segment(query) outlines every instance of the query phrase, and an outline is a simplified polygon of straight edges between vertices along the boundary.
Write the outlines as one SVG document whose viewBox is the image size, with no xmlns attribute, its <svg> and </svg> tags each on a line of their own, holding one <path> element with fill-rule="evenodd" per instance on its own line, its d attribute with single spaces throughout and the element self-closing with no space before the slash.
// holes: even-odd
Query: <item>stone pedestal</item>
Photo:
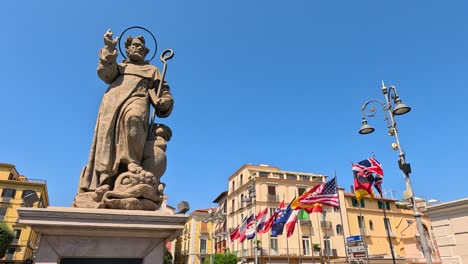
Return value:
<svg viewBox="0 0 468 264">
<path fill-rule="evenodd" d="M 183 229 L 188 216 L 180 215 L 174 215 L 153 211 L 120 210 L 54 207 L 46 208 L 18 208 L 19 223 L 31 226 L 41 237 L 35 261 L 36 264 L 56 264 L 72 259 L 126 259 L 138 261 L 143 264 L 156 264 L 163 263 L 166 242 L 175 239 Z"/>
</svg>

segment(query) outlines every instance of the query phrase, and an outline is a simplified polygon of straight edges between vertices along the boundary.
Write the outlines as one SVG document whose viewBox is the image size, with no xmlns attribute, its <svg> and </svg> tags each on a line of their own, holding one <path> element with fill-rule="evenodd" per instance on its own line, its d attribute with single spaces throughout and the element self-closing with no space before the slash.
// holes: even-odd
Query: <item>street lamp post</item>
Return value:
<svg viewBox="0 0 468 264">
<path fill-rule="evenodd" d="M 366 113 L 367 106 L 372 103 L 380 103 L 387 123 L 388 135 L 395 138 L 396 142 L 392 144 L 392 148 L 399 151 L 399 157 L 398 164 L 400 169 L 403 173 L 405 178 L 407 189 L 412 201 L 413 214 L 415 218 L 424 256 L 427 263 L 432 264 L 431 255 L 429 251 L 421 219 L 421 214 L 418 210 L 410 178 L 411 169 L 410 164 L 406 162 L 405 154 L 400 144 L 397 126 L 394 116 L 397 115 L 402 115 L 408 113 L 411 109 L 408 105 L 403 104 L 397 93 L 395 86 L 386 87 L 382 80 L 382 92 L 385 98 L 385 102 L 378 100 L 370 100 L 364 103 L 361 109 L 362 115 L 362 125 L 359 131 L 360 134 L 369 134 L 376 130 L 367 123 L 366 117 L 375 117 L 375 107 L 370 107 L 370 113 Z"/>
<path fill-rule="evenodd" d="M 244 201 L 247 201 L 252 202 L 253 208 L 254 222 L 255 234 L 254 253 L 254 264 L 258 264 L 258 245 L 256 241 L 257 241 L 257 233 L 256 229 L 257 229 L 256 209 L 256 195 L 255 178 L 254 178 L 252 183 L 253 184 L 247 187 L 249 197 Z"/>
<path fill-rule="evenodd" d="M 213 223 L 220 223 L 224 221 L 224 216 L 221 211 L 214 212 L 210 209 L 208 212 L 209 216 L 203 220 L 207 223 L 209 222 L 213 225 Z M 215 240 L 215 231 L 213 226 L 212 226 L 211 231 L 212 251 L 210 255 L 210 264 L 213 264 L 213 255 L 214 255 L 216 251 Z"/>
</svg>

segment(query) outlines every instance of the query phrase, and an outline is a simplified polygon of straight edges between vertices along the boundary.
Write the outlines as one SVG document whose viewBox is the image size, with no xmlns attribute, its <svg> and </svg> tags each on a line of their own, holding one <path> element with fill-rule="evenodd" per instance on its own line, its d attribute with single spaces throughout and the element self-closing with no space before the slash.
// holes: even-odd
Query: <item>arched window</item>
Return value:
<svg viewBox="0 0 468 264">
<path fill-rule="evenodd" d="M 371 220 L 369 220 L 369 224 L 370 230 L 374 230 L 373 221 Z"/>
<path fill-rule="evenodd" d="M 336 225 L 336 234 L 338 235 L 342 235 L 343 233 L 343 228 L 341 224 L 337 224 L 339 225 Z"/>
</svg>

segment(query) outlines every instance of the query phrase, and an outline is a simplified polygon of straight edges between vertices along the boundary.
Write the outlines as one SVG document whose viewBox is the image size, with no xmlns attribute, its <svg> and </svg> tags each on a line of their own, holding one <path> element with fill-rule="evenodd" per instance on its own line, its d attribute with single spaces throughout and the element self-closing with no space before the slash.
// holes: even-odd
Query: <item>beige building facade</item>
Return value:
<svg viewBox="0 0 468 264">
<path fill-rule="evenodd" d="M 350 261 L 354 259 L 367 260 L 350 254 L 346 238 L 361 234 L 366 246 L 371 263 L 392 263 L 392 256 L 385 225 L 388 224 L 393 252 L 397 263 L 425 263 L 412 210 L 392 199 L 364 199 L 360 210 L 354 194 L 344 192 L 344 188 L 339 188 L 340 209 L 335 209 L 327 206 L 323 206 L 323 213 L 311 213 L 308 220 L 299 220 L 293 235 L 287 239 L 285 232 L 276 238 L 266 234 L 257 234 L 256 238 L 241 243 L 237 240 L 227 241 L 228 249 L 246 263 L 253 263 L 255 256 L 263 263 L 313 263 L 317 261 Z M 274 211 L 283 200 L 287 204 L 308 189 L 327 180 L 327 176 L 319 174 L 302 172 L 284 171 L 279 168 L 265 165 L 244 165 L 229 177 L 227 197 L 226 220 L 228 233 L 241 224 L 243 218 L 257 212 L 267 207 L 270 214 Z M 430 235 L 431 225 L 430 219 L 423 215 L 422 219 L 435 264 L 438 260 L 437 247 L 435 242 Z M 386 210 L 386 218 L 383 213 L 384 206 Z"/>
<path fill-rule="evenodd" d="M 425 212 L 432 219 L 433 231 L 434 235 L 437 242 L 442 262 L 448 264 L 468 264 L 468 198 L 462 199 L 430 206 L 429 206 Z"/>
<path fill-rule="evenodd" d="M 257 234 L 257 237 L 251 240 L 245 240 L 241 243 L 237 240 L 228 243 L 230 252 L 236 254 L 240 260 L 249 263 L 253 263 L 256 255 L 260 263 L 311 263 L 328 258 L 335 260 L 345 259 L 344 238 L 346 236 L 338 209 L 324 207 L 325 214 L 310 214 L 310 218 L 299 221 L 291 238 L 286 238 L 286 231 L 281 235 L 273 237 L 268 234 Z M 244 165 L 229 177 L 229 186 L 227 198 L 227 225 L 229 232 L 242 223 L 243 218 L 257 213 L 267 207 L 271 215 L 283 200 L 286 205 L 308 189 L 326 181 L 326 176 L 319 174 L 300 172 L 284 171 L 279 168 L 265 165 Z"/>
</svg>

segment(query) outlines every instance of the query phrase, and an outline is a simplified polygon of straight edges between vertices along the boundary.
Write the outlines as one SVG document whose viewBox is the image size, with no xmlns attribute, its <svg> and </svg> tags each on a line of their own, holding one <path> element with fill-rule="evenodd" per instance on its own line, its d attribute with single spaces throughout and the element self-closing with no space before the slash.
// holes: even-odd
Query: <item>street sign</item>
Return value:
<svg viewBox="0 0 468 264">
<path fill-rule="evenodd" d="M 353 242 L 357 242 L 362 241 L 362 239 L 360 235 L 355 235 L 357 236 L 351 236 L 346 238 L 347 243 Z"/>
<path fill-rule="evenodd" d="M 358 246 L 353 246 L 347 247 L 347 253 L 348 257 L 353 258 L 362 258 L 366 257 L 366 250 L 364 246 L 362 245 L 356 245 Z"/>
<path fill-rule="evenodd" d="M 360 246 L 348 247 L 348 252 L 365 252 L 365 247 L 361 245 Z"/>
</svg>

